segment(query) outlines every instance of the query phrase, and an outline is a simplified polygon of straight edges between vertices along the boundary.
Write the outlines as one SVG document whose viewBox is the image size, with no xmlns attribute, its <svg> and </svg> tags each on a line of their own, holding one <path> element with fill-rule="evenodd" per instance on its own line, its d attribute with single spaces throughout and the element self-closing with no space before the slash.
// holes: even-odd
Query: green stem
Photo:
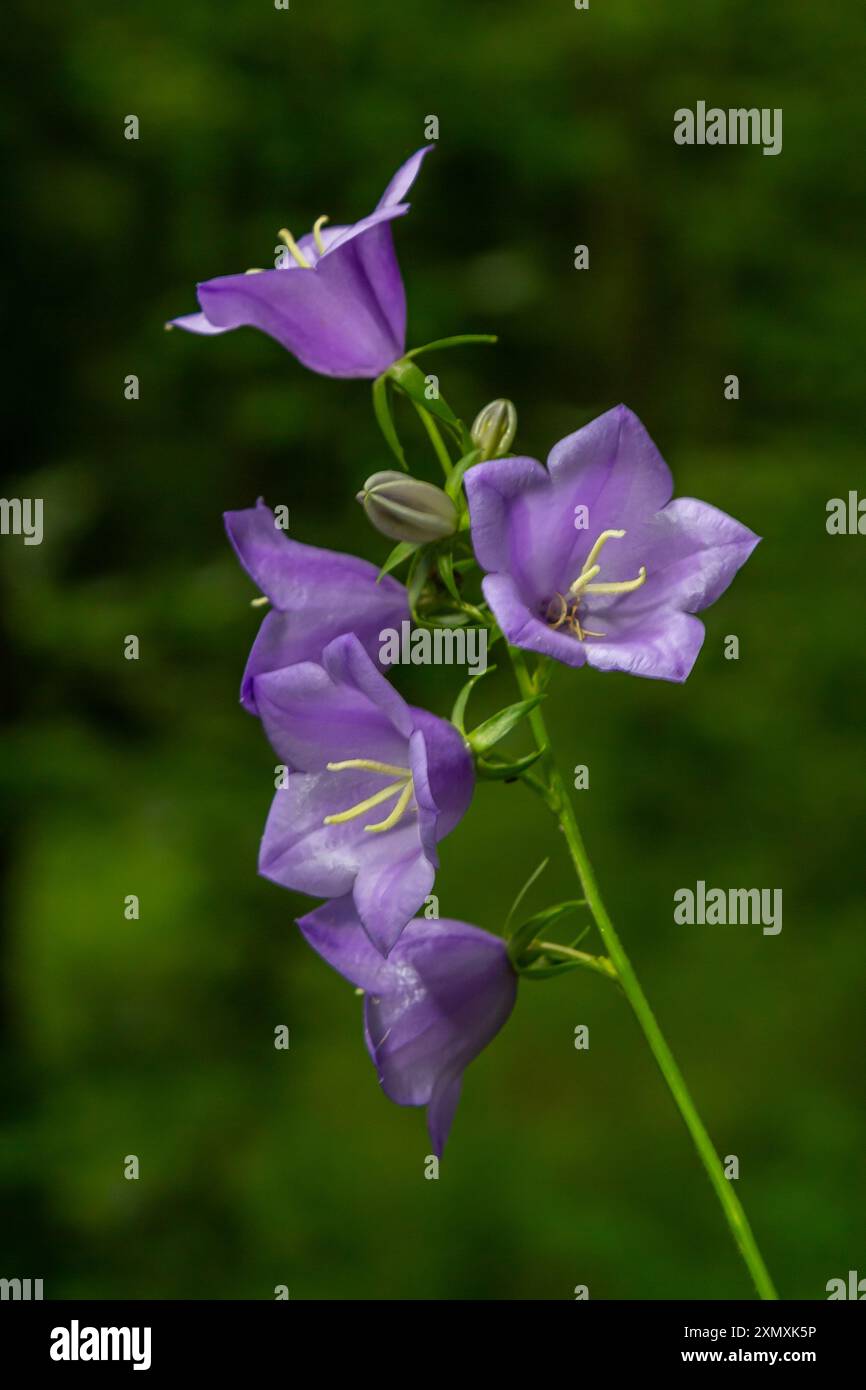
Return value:
<svg viewBox="0 0 866 1390">
<path fill-rule="evenodd" d="M 443 469 L 446 479 L 452 475 L 453 465 L 440 431 L 435 421 L 423 407 L 417 401 L 412 402 L 426 430 L 438 459 Z"/>
<path fill-rule="evenodd" d="M 722 1164 L 686 1086 L 684 1079 L 657 1022 L 633 968 L 604 906 L 565 785 L 550 751 L 550 741 L 540 706 L 529 713 L 529 721 L 538 747 L 549 750 L 539 759 L 547 774 L 546 803 L 558 820 L 580 883 L 619 981 L 690 1134 L 724 1213 L 738 1249 L 762 1299 L 772 1300 L 778 1297 L 733 1184 L 724 1175 Z M 531 698 L 537 691 L 521 650 L 508 648 L 523 698 Z"/>
<path fill-rule="evenodd" d="M 556 943 L 534 940 L 530 944 L 529 950 L 537 949 L 549 958 L 556 957 L 566 961 L 570 961 L 597 972 L 612 980 L 617 980 L 616 969 L 607 957 L 599 957 Z"/>
</svg>

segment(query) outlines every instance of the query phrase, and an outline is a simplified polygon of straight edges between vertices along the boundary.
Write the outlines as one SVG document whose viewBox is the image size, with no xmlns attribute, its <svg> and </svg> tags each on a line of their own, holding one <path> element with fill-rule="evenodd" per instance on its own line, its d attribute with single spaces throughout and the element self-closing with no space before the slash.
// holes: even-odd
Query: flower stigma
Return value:
<svg viewBox="0 0 866 1390">
<path fill-rule="evenodd" d="M 284 228 L 278 232 L 278 236 L 285 244 L 296 263 L 302 268 L 312 269 L 310 262 L 306 258 L 289 230 Z"/>
<path fill-rule="evenodd" d="M 647 575 L 646 568 L 641 564 L 637 577 L 626 581 L 594 581 L 601 568 L 596 562 L 607 540 L 623 538 L 627 533 L 623 529 L 607 529 L 598 536 L 584 562 L 580 573 L 564 595 L 557 591 L 547 606 L 544 620 L 555 629 L 565 625 L 580 640 L 590 637 L 603 637 L 607 634 L 583 627 L 579 615 L 579 606 L 585 594 L 623 594 L 635 591 L 646 582 Z"/>
<path fill-rule="evenodd" d="M 313 227 L 313 236 L 318 251 L 320 255 L 324 255 L 326 250 L 321 233 L 321 229 L 329 220 L 328 215 L 322 215 L 316 221 Z"/>
<path fill-rule="evenodd" d="M 360 816 L 396 796 L 397 800 L 389 815 L 382 821 L 364 826 L 365 832 L 381 833 L 396 826 L 409 807 L 414 791 L 412 774 L 410 769 L 369 759 L 360 758 L 326 763 L 327 771 L 337 771 L 349 769 L 369 771 L 398 779 L 345 811 L 324 817 L 324 825 L 345 823 Z"/>
</svg>

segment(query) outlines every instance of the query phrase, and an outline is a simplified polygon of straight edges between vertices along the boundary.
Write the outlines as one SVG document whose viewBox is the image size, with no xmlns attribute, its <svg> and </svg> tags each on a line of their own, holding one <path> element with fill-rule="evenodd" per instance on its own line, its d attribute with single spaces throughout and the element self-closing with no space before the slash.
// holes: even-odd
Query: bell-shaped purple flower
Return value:
<svg viewBox="0 0 866 1390">
<path fill-rule="evenodd" d="M 334 637 L 352 631 L 370 655 L 378 661 L 383 629 L 400 629 L 400 623 L 410 617 L 406 588 L 388 575 L 379 580 L 376 567 L 359 558 L 310 546 L 289 538 L 277 525 L 273 512 L 260 498 L 256 507 L 224 514 L 228 536 L 244 568 L 273 606 L 261 624 L 242 679 L 241 700 L 245 708 L 255 714 L 254 680 L 259 675 L 301 662 L 320 662 L 323 650 Z"/>
<path fill-rule="evenodd" d="M 333 377 L 375 378 L 389 367 L 405 351 L 406 297 L 393 243 L 391 222 L 410 210 L 404 200 L 431 145 L 418 150 L 396 173 L 372 214 L 351 225 L 329 226 L 327 217 L 318 218 L 312 231 L 296 241 L 286 229 L 279 234 L 286 244 L 285 261 L 278 268 L 217 277 L 196 286 L 201 312 L 172 319 L 173 326 L 209 336 L 247 325 L 269 334 L 309 369 Z"/>
<path fill-rule="evenodd" d="M 689 675 L 704 639 L 704 625 L 693 615 L 719 598 L 761 538 L 710 504 L 689 498 L 672 499 L 671 473 L 639 418 L 621 404 L 559 442 L 549 454 L 547 469 L 529 457 L 508 457 L 477 464 L 465 478 L 475 553 L 486 574 L 483 591 L 508 642 L 575 667 L 583 665 L 680 682 Z"/>
<path fill-rule="evenodd" d="M 379 952 L 387 954 L 431 890 L 438 865 L 436 844 L 457 825 L 471 801 L 475 776 L 469 748 L 453 725 L 425 711 L 410 707 L 376 668 L 353 633 L 334 639 L 324 650 L 321 665 L 305 662 L 258 676 L 253 681 L 255 703 L 271 743 L 290 773 L 274 798 L 261 845 L 258 869 L 264 876 L 288 888 L 320 897 L 340 897 L 351 892 L 362 925 Z"/>
<path fill-rule="evenodd" d="M 385 1094 L 399 1105 L 428 1107 L 428 1126 L 435 1154 L 442 1154 L 460 1094 L 464 1070 L 505 1024 L 515 1003 L 517 980 L 503 940 L 460 920 L 411 920 L 386 960 L 376 952 L 362 929 L 351 896 L 327 903 L 298 921 L 309 944 L 346 979 L 364 991 L 364 1026 L 366 1043 Z"/>
</svg>

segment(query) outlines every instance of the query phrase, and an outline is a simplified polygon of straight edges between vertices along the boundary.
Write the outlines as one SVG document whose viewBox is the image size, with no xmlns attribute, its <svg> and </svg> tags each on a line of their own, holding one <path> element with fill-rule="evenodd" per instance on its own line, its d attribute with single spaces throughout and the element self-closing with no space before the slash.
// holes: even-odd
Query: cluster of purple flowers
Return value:
<svg viewBox="0 0 866 1390">
<path fill-rule="evenodd" d="M 440 1154 L 458 1101 L 464 1069 L 504 1024 L 516 999 L 517 976 L 503 939 L 464 922 L 418 916 L 432 891 L 440 841 L 454 829 L 470 805 L 476 775 L 472 749 L 454 724 L 404 702 L 379 664 L 380 634 L 411 618 L 407 587 L 358 558 L 300 544 L 281 530 L 261 500 L 255 508 L 226 514 L 227 532 L 241 563 L 270 605 L 249 655 L 240 700 L 261 722 L 287 773 L 267 819 L 259 859 L 260 873 L 282 886 L 326 901 L 298 923 L 309 945 L 364 994 L 364 1034 L 381 1086 L 399 1105 L 426 1105 L 433 1147 Z M 556 444 L 545 467 L 534 459 L 509 455 L 475 463 L 464 475 L 472 543 L 491 620 L 510 645 L 564 663 L 682 682 L 692 669 L 703 639 L 704 627 L 694 615 L 720 596 L 759 538 L 727 515 L 695 499 L 672 500 L 672 476 L 640 420 L 620 405 Z M 405 198 L 428 151 L 422 148 L 396 173 L 374 212 L 353 225 L 330 227 L 324 217 L 298 242 L 284 230 L 285 262 L 272 270 L 220 277 L 198 285 L 199 312 L 173 321 L 193 333 L 216 334 L 245 325 L 263 330 L 314 371 L 337 377 L 378 377 L 405 352 L 406 302 L 393 244 L 392 221 L 409 210 Z"/>
</svg>

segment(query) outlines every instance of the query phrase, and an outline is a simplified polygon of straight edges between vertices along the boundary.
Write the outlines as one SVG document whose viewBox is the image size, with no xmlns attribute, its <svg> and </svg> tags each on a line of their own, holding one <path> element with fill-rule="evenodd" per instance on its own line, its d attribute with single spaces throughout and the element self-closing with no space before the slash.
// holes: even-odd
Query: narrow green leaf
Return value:
<svg viewBox="0 0 866 1390">
<path fill-rule="evenodd" d="M 441 551 L 437 558 L 437 570 L 448 592 L 459 603 L 463 601 L 454 577 L 454 559 L 452 551 Z"/>
<path fill-rule="evenodd" d="M 446 482 L 445 491 L 455 501 L 461 489 L 464 474 L 471 467 L 480 460 L 480 450 L 473 449 L 454 464 L 451 473 Z"/>
<path fill-rule="evenodd" d="M 479 775 L 486 780 L 516 780 L 529 770 L 548 749 L 535 750 L 521 758 L 511 761 L 503 761 L 478 758 L 476 765 Z"/>
<path fill-rule="evenodd" d="M 470 696 L 477 682 L 496 669 L 496 666 L 488 666 L 485 671 L 470 678 L 461 689 L 455 701 L 451 715 L 451 723 L 458 729 L 461 734 L 465 734 L 464 721 L 466 707 Z"/>
<path fill-rule="evenodd" d="M 470 622 L 470 616 L 464 613 L 456 613 L 452 611 L 439 613 L 434 611 L 422 618 L 417 613 L 413 615 L 415 625 L 432 630 L 439 629 L 453 629 L 467 626 Z"/>
<path fill-rule="evenodd" d="M 462 438 L 460 422 L 446 402 L 440 397 L 429 399 L 426 393 L 426 377 L 418 367 L 405 359 L 400 359 L 389 368 L 386 375 L 412 400 L 431 415 L 442 420 L 455 430 Z"/>
<path fill-rule="evenodd" d="M 549 979 L 577 969 L 588 968 L 581 962 L 568 962 L 564 961 L 550 966 L 540 966 L 533 964 L 524 969 L 517 967 L 521 980 L 540 980 Z"/>
<path fill-rule="evenodd" d="M 412 559 L 406 582 L 410 611 L 413 617 L 416 618 L 415 609 L 422 590 L 429 577 L 432 559 L 429 549 L 421 547 L 416 552 Z"/>
<path fill-rule="evenodd" d="M 492 748 L 517 726 L 545 697 L 542 693 L 525 700 L 510 705 L 479 725 L 467 737 L 475 754 L 482 755 Z"/>
<path fill-rule="evenodd" d="M 386 575 L 396 568 L 419 548 L 418 543 L 401 541 L 392 549 L 381 568 L 377 577 L 377 584 Z"/>
<path fill-rule="evenodd" d="M 495 344 L 498 340 L 497 335 L 489 334 L 466 334 L 464 335 L 456 335 L 437 340 L 413 349 L 405 354 L 405 358 L 412 359 L 424 353 L 469 344 Z"/>
<path fill-rule="evenodd" d="M 524 923 L 518 930 L 522 932 L 526 928 L 533 935 L 537 935 L 566 917 L 586 906 L 585 900 L 570 900 L 554 905 L 535 914 Z"/>
<path fill-rule="evenodd" d="M 504 928 L 504 935 L 507 939 L 510 934 L 510 925 L 521 903 L 530 889 L 545 870 L 549 862 L 549 858 L 545 858 L 526 881 L 514 900 L 505 921 Z"/>
<path fill-rule="evenodd" d="M 538 912 L 515 928 L 511 936 L 509 950 L 514 960 L 518 960 L 524 951 L 545 928 L 555 925 L 560 920 L 585 906 L 584 900 L 571 900 L 553 906 Z"/>
<path fill-rule="evenodd" d="M 374 412 L 383 435 L 389 446 L 403 469 L 408 472 L 408 466 L 391 412 L 388 391 L 388 374 L 384 373 L 374 380 L 372 390 Z"/>
</svg>

